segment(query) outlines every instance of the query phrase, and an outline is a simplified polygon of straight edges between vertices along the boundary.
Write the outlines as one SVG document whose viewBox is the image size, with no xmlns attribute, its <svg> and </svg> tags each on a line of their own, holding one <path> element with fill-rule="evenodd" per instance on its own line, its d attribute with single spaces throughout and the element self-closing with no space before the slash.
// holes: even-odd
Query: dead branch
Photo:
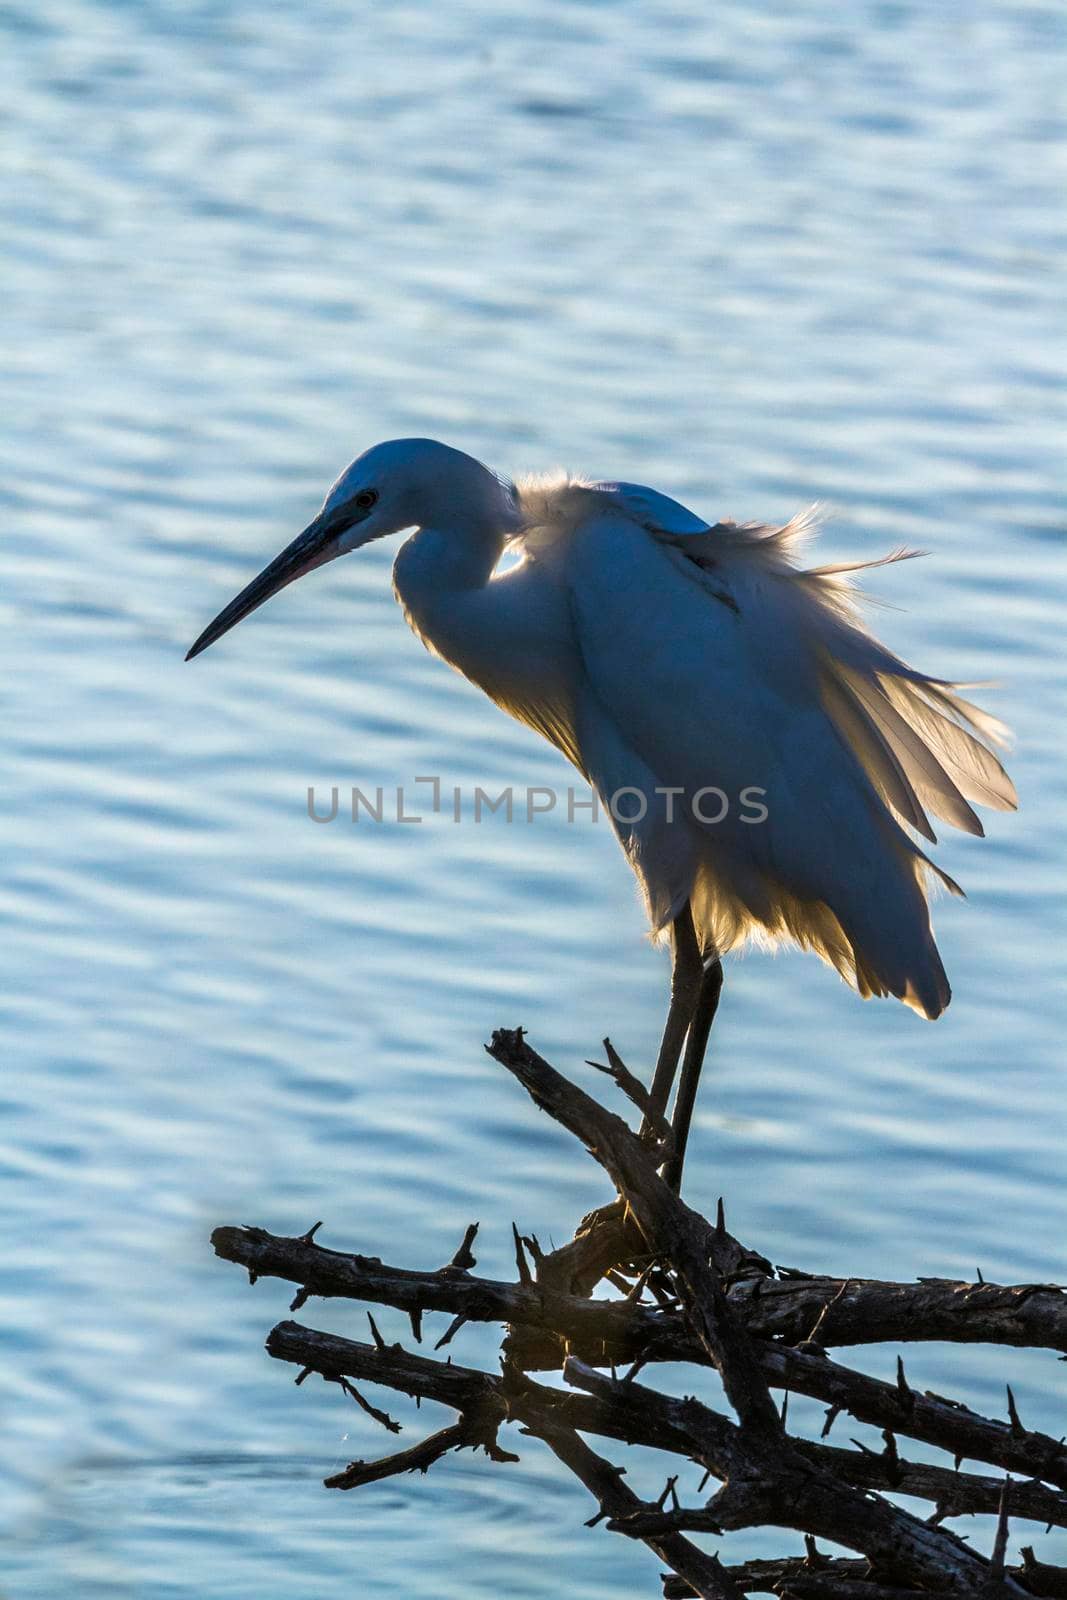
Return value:
<svg viewBox="0 0 1067 1600">
<path fill-rule="evenodd" d="M 867 1561 L 847 1558 L 829 1558 L 816 1552 L 806 1557 L 754 1561 L 723 1567 L 741 1593 L 772 1593 L 804 1600 L 920 1600 L 928 1591 L 879 1582 Z M 1009 1574 L 1024 1587 L 1026 1593 L 1067 1600 L 1067 1569 L 1047 1567 L 1033 1560 L 1032 1553 L 1024 1550 L 1024 1563 Z M 663 1582 L 663 1600 L 687 1600 L 695 1591 L 677 1576 L 667 1576 Z"/>
<path fill-rule="evenodd" d="M 388 1343 L 372 1316 L 370 1345 L 283 1321 L 267 1339 L 270 1354 L 339 1386 L 388 1428 L 398 1425 L 353 1387 L 358 1380 L 449 1407 L 457 1419 L 405 1450 L 353 1464 L 325 1481 L 342 1490 L 429 1467 L 453 1449 L 480 1448 L 497 1462 L 519 1459 L 499 1441 L 509 1423 L 545 1444 L 597 1501 L 594 1521 L 649 1546 L 671 1571 L 664 1592 L 724 1598 L 757 1591 L 848 1600 L 899 1600 L 925 1593 L 1000 1597 L 1067 1593 L 1067 1574 L 1027 1551 L 1021 1569 L 1007 1569 L 1004 1558 L 1011 1518 L 1067 1527 L 1067 1451 L 1060 1440 L 1026 1427 L 1008 1388 L 1005 1421 L 982 1416 L 956 1401 L 913 1387 L 899 1358 L 896 1384 L 870 1378 L 825 1354 L 829 1347 L 933 1339 L 1067 1350 L 1067 1297 L 1058 1286 L 826 1278 L 780 1269 L 727 1233 L 722 1213 L 711 1223 L 673 1194 L 656 1170 L 664 1155 L 536 1054 L 519 1031 L 496 1033 L 488 1049 L 541 1107 L 582 1142 L 614 1183 L 619 1201 L 587 1218 L 570 1244 L 548 1254 L 513 1225 L 517 1281 L 473 1277 L 473 1224 L 447 1268 L 417 1271 L 325 1248 L 310 1233 L 282 1238 L 255 1228 L 217 1228 L 211 1238 L 217 1253 L 257 1277 L 280 1277 L 297 1286 L 293 1310 L 315 1295 L 358 1299 L 406 1312 L 417 1340 L 428 1312 L 451 1317 L 438 1349 L 468 1321 L 503 1324 L 502 1372 L 488 1373 Z M 686 1504 L 674 1476 L 657 1502 L 644 1502 L 587 1440 L 595 1436 L 667 1452 L 699 1466 L 720 1485 L 709 1499 Z M 694 1540 L 766 1525 L 796 1530 L 810 1540 L 807 1558 L 727 1566 Z M 636 1379 L 667 1360 L 718 1371 L 730 1412 L 693 1397 L 674 1398 Z M 797 1437 L 773 1391 L 814 1397 L 829 1408 L 822 1439 Z M 973 1513 L 998 1519 L 989 1557 L 970 1547 L 946 1524 Z M 882 1448 L 826 1442 L 833 1421 L 844 1414 L 882 1430 Z M 609 1049 L 610 1075 L 639 1109 L 641 1088 Z M 908 1439 L 949 1452 L 950 1465 L 910 1459 L 901 1446 Z M 857 1560 L 819 1557 L 814 1535 L 854 1550 Z M 564 1390 L 535 1381 L 536 1370 L 562 1371 Z M 1013 1478 L 960 1470 L 963 1459 L 982 1462 Z M 901 1496 L 934 1508 L 925 1522 L 897 1502 Z M 618 1299 L 589 1298 L 601 1279 L 614 1286 Z"/>
<path fill-rule="evenodd" d="M 1067 1293 L 1055 1286 L 978 1284 L 928 1279 L 912 1284 L 818 1277 L 777 1279 L 756 1270 L 762 1259 L 726 1234 L 727 1258 L 737 1264 L 726 1269 L 727 1297 L 750 1333 L 792 1345 L 810 1342 L 816 1328 L 823 1349 L 874 1343 L 931 1342 L 984 1343 L 1067 1352 Z M 218 1227 L 210 1237 L 217 1254 L 261 1277 L 278 1277 L 302 1286 L 309 1296 L 354 1298 L 411 1309 L 450 1311 L 472 1320 L 503 1321 L 543 1332 L 542 1343 L 532 1339 L 523 1352 L 529 1367 L 559 1365 L 559 1334 L 581 1346 L 587 1358 L 594 1344 L 602 1342 L 617 1363 L 633 1359 L 655 1337 L 659 1360 L 698 1360 L 697 1345 L 682 1316 L 631 1315 L 621 1304 L 562 1297 L 547 1312 L 542 1300 L 512 1283 L 391 1267 L 378 1258 L 327 1249 L 303 1237 L 276 1236 L 258 1228 Z M 619 1259 L 615 1245 L 608 1253 Z"/>
</svg>

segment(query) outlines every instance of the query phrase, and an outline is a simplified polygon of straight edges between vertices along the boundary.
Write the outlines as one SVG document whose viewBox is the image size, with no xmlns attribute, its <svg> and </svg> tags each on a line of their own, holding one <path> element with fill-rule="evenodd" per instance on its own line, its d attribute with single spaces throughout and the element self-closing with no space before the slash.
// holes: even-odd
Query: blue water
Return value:
<svg viewBox="0 0 1067 1600">
<path fill-rule="evenodd" d="M 421 1477 L 331 1496 L 319 1478 L 390 1441 L 333 1388 L 293 1383 L 261 1348 L 288 1295 L 214 1261 L 206 1236 L 222 1220 L 297 1231 L 325 1217 L 324 1241 L 434 1267 L 480 1217 L 479 1265 L 510 1274 L 509 1220 L 558 1240 L 605 1191 L 593 1165 L 482 1054 L 492 1027 L 522 1022 L 548 1056 L 575 1072 L 607 1029 L 635 1067 L 651 1060 L 664 1003 L 665 963 L 647 947 L 633 886 L 606 827 L 580 821 L 311 824 L 306 787 L 399 785 L 430 773 L 463 790 L 571 782 L 562 760 L 422 652 L 390 600 L 385 546 L 314 575 L 190 667 L 183 650 L 224 601 L 307 521 L 336 470 L 369 442 L 406 432 L 442 436 L 509 472 L 556 464 L 655 484 L 708 515 L 777 518 L 816 498 L 834 508 L 825 558 L 915 544 L 932 556 L 877 575 L 881 632 L 929 671 L 997 683 L 979 696 L 1017 729 L 1018 817 L 990 816 L 987 841 L 946 836 L 937 857 L 971 892 L 936 913 L 956 1000 L 934 1028 L 894 1004 L 862 1004 L 810 957 L 734 960 L 692 1146 L 690 1193 L 775 1259 L 819 1270 L 1063 1280 L 1063 650 L 1065 18 L 1058 4 L 738 4 L 371 6 L 38 2 L 0 7 L 4 361 L 0 365 L 6 795 L 0 827 L 5 958 L 0 1200 L 8 1220 L 2 1302 L 8 1595 L 340 1599 L 357 1583 L 381 1597 L 658 1593 L 653 1557 L 581 1522 L 593 1508 L 529 1440 L 518 1468 L 464 1455 Z M 913 1379 L 1000 1412 L 1010 1366 L 1023 1418 L 1065 1431 L 1065 1370 L 1052 1356 L 939 1349 L 912 1358 Z M 307 1321 L 364 1335 L 362 1311 L 310 1303 Z M 465 1328 L 455 1359 L 494 1362 L 492 1335 Z M 1047 1560 L 1065 1544 L 1020 1525 Z M 435 1422 L 402 1410 L 408 1443 Z M 790 1534 L 731 1549 L 798 1549 Z M 661 1462 L 633 1479 L 658 1494 Z"/>
</svg>

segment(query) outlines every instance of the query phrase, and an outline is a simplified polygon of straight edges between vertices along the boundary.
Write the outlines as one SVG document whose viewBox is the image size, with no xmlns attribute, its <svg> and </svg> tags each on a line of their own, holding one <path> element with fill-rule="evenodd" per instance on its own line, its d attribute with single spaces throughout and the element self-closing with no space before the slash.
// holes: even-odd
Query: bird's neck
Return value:
<svg viewBox="0 0 1067 1600">
<path fill-rule="evenodd" d="M 503 551 L 508 533 L 498 528 L 487 524 L 465 528 L 462 534 L 426 526 L 417 530 L 402 546 L 393 565 L 393 589 L 411 627 L 427 643 L 447 655 L 441 641 L 467 603 L 485 590 Z"/>
<path fill-rule="evenodd" d="M 409 624 L 425 645 L 512 715 L 543 732 L 580 766 L 576 743 L 574 690 L 580 676 L 568 596 L 562 585 L 547 577 L 537 563 L 522 560 L 503 574 L 494 572 L 509 535 L 500 529 L 486 529 L 476 538 L 459 538 L 427 528 L 419 531 L 400 551 L 394 566 L 394 589 Z"/>
<path fill-rule="evenodd" d="M 488 582 L 502 554 L 508 535 L 507 531 L 488 523 L 464 528 L 462 534 L 426 526 L 417 530 L 402 546 L 394 562 L 393 577 L 397 594 L 406 609 L 416 609 L 437 597 L 483 588 Z"/>
</svg>

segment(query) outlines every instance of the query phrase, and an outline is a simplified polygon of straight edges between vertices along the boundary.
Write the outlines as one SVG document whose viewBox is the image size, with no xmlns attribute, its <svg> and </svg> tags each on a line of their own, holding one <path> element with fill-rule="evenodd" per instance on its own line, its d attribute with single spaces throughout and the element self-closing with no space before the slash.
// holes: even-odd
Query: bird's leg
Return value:
<svg viewBox="0 0 1067 1600">
<path fill-rule="evenodd" d="M 670 1004 L 648 1102 L 648 1110 L 642 1122 L 641 1138 L 650 1143 L 659 1139 L 684 1043 L 702 991 L 703 961 L 688 901 L 670 927 L 672 966 Z M 587 1236 L 609 1225 L 617 1225 L 626 1218 L 626 1204 L 620 1199 L 609 1205 L 598 1209 L 584 1218 L 579 1231 L 579 1236 Z"/>
<path fill-rule="evenodd" d="M 641 1125 L 641 1138 L 650 1144 L 661 1139 L 666 1111 L 686 1036 L 702 991 L 703 961 L 689 905 L 687 901 L 670 927 L 672 966 L 670 1004 L 648 1101 L 648 1109 Z M 609 1225 L 616 1229 L 626 1221 L 627 1207 L 621 1198 L 607 1206 L 599 1208 L 583 1219 L 578 1236 L 584 1238 L 599 1233 Z M 619 1260 L 630 1260 L 631 1251 Z M 598 1266 L 597 1275 L 602 1275 L 603 1268 Z M 641 1244 L 635 1239 L 636 1249 Z"/>
<path fill-rule="evenodd" d="M 710 1032 L 717 1010 L 723 982 L 722 962 L 716 958 L 704 972 L 686 1043 L 672 1123 L 673 1151 L 663 1170 L 664 1179 L 675 1194 L 679 1191 L 688 1136 L 701 1072 Z"/>
<path fill-rule="evenodd" d="M 649 1098 L 649 1112 L 642 1125 L 642 1136 L 647 1139 L 655 1137 L 654 1129 L 664 1118 L 686 1035 L 696 1007 L 702 978 L 703 964 L 688 900 L 671 926 L 672 975 L 670 1003 Z"/>
</svg>

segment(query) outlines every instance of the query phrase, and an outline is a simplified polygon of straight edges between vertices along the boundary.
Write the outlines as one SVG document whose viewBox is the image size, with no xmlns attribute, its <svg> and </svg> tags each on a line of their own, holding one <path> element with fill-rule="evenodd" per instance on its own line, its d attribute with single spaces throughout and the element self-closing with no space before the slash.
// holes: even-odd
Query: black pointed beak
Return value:
<svg viewBox="0 0 1067 1600">
<path fill-rule="evenodd" d="M 282 588 L 341 553 L 336 547 L 337 538 L 356 520 L 346 513 L 323 511 L 311 524 L 227 605 L 200 635 L 186 655 L 187 661 L 198 655 Z"/>
</svg>

